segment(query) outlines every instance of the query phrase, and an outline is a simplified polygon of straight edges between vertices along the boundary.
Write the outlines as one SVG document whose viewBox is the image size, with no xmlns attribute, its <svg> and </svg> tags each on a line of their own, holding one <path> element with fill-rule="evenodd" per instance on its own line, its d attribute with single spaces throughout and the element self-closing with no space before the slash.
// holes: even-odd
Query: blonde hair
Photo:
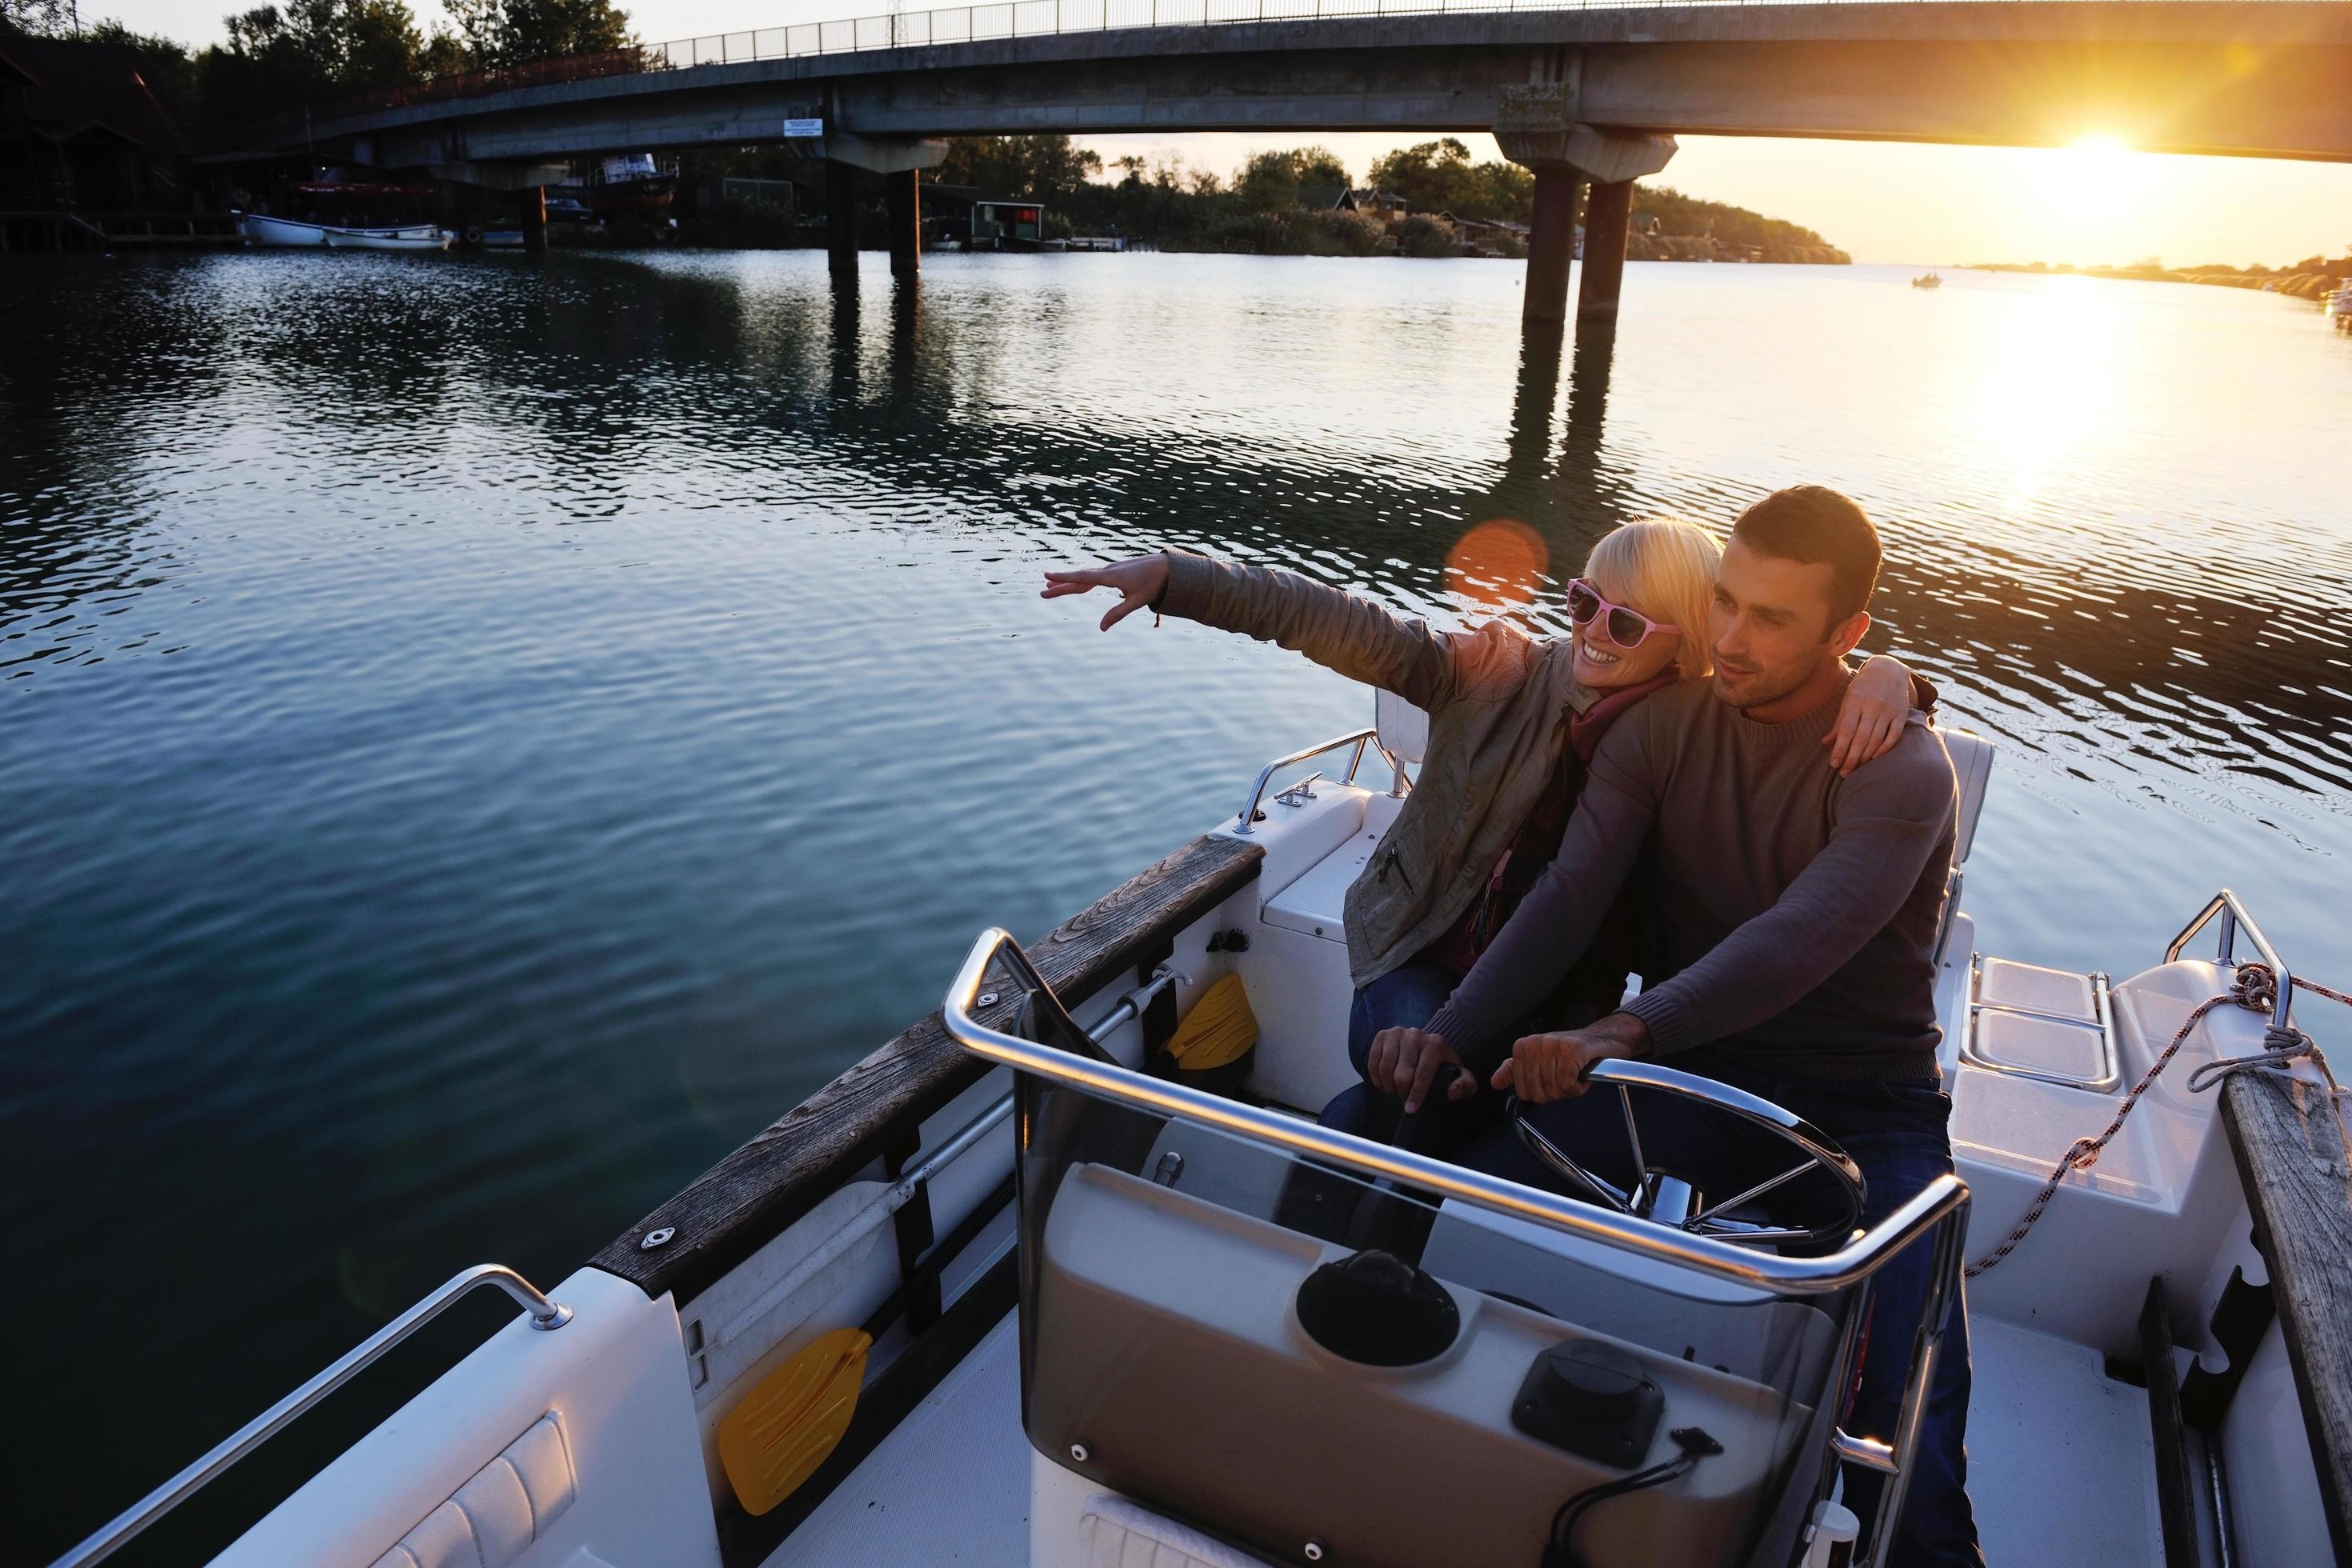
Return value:
<svg viewBox="0 0 2352 1568">
<path fill-rule="evenodd" d="M 1711 534 L 1696 523 L 1677 519 L 1652 519 L 1627 522 L 1600 539 L 1588 557 L 1583 574 L 1603 596 L 1679 630 L 1675 667 L 1681 679 L 1701 679 L 1711 674 L 1711 640 L 1708 619 L 1722 550 Z"/>
</svg>

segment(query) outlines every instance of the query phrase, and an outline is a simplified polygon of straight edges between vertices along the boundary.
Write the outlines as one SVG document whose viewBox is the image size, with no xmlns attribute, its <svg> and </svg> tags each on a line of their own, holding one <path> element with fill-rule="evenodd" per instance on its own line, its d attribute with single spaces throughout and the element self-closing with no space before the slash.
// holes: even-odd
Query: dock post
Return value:
<svg viewBox="0 0 2352 1568">
<path fill-rule="evenodd" d="M 1574 169 L 1557 163 L 1535 168 L 1532 218 L 1522 310 L 1524 323 L 1560 323 L 1566 321 L 1568 287 L 1574 251 L 1574 215 L 1580 177 Z"/>
<path fill-rule="evenodd" d="M 1578 320 L 1614 320 L 1618 312 L 1629 232 L 1633 184 L 1633 180 L 1592 184 L 1588 194 L 1586 232 L 1578 303 Z"/>
<path fill-rule="evenodd" d="M 913 278 L 919 270 L 920 234 L 919 170 L 910 169 L 883 175 L 884 182 L 891 268 L 894 277 Z"/>
<path fill-rule="evenodd" d="M 522 205 L 521 225 L 524 248 L 529 255 L 545 255 L 549 248 L 545 208 L 545 191 L 543 185 L 530 187 Z"/>
<path fill-rule="evenodd" d="M 834 275 L 854 277 L 857 270 L 858 238 L 857 232 L 856 169 L 853 164 L 830 158 L 825 163 L 825 180 L 829 266 Z"/>
</svg>

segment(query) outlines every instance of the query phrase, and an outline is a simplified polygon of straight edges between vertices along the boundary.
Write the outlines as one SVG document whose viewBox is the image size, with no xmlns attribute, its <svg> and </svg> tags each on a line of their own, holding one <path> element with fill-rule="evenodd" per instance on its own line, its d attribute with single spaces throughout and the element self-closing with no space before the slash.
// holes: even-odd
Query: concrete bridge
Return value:
<svg viewBox="0 0 2352 1568">
<path fill-rule="evenodd" d="M 897 266 L 916 266 L 918 169 L 938 160 L 946 135 L 1049 132 L 1494 131 L 1505 153 L 1538 176 L 1527 310 L 1537 320 L 1564 317 L 1571 216 L 1580 182 L 1591 182 L 1580 311 L 1613 313 L 1633 180 L 1664 167 L 1676 133 L 2059 146 L 2093 132 L 2120 137 L 2136 150 L 2352 162 L 2352 5 L 2340 0 L 1870 0 L 1847 4 L 1720 5 L 1306 16 L 1307 6 L 1363 10 L 1383 0 L 1055 0 L 1060 30 L 972 37 L 1041 12 L 1034 1 L 732 35 L 646 51 L 656 68 L 318 119 L 283 139 L 383 167 L 421 167 L 510 187 L 545 178 L 531 166 L 594 152 L 727 146 L 795 139 L 830 162 L 835 234 L 845 236 L 854 166 L 885 174 Z"/>
</svg>

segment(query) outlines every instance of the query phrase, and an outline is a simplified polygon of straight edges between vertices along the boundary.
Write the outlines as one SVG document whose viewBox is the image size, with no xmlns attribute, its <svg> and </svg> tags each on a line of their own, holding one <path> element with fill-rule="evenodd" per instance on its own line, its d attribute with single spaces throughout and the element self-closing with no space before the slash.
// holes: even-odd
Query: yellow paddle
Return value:
<svg viewBox="0 0 2352 1568">
<path fill-rule="evenodd" d="M 766 1377 L 720 1423 L 717 1439 L 721 1464 L 740 1504 L 752 1516 L 766 1514 L 805 1481 L 832 1452 L 847 1430 L 862 1385 L 871 1338 L 863 1328 L 843 1328 L 825 1332 Z"/>
</svg>

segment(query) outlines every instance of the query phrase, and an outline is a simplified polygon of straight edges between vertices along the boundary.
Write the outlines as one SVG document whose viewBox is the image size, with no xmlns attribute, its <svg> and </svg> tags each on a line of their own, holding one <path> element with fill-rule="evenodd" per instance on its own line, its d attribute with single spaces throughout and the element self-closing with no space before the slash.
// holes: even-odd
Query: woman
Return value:
<svg viewBox="0 0 2352 1568">
<path fill-rule="evenodd" d="M 1100 623 L 1105 630 L 1144 606 L 1293 648 L 1347 677 L 1391 691 L 1429 712 L 1429 740 L 1421 774 L 1381 846 L 1345 897 L 1344 925 L 1355 995 L 1349 1021 L 1349 1058 L 1365 1079 L 1326 1109 L 1325 1122 L 1383 1140 L 1398 1137 L 1400 1116 L 1417 1113 L 1444 1063 L 1370 1058 L 1373 1038 L 1392 1025 L 1417 1027 L 1438 1009 L 1557 849 L 1594 750 L 1616 717 L 1660 686 L 1711 674 L 1706 615 L 1721 549 L 1703 529 L 1684 521 L 1628 522 L 1600 540 L 1568 595 L 1571 636 L 1539 639 L 1508 618 L 1451 634 L 1291 573 L 1170 552 L 1088 570 L 1045 573 L 1047 599 L 1108 586 L 1122 595 Z M 1851 682 L 1823 763 L 1845 773 L 1894 745 L 1912 702 L 1912 678 L 1895 659 L 1870 659 Z M 1610 921 L 1615 942 L 1599 943 L 1527 1021 L 1529 1033 L 1573 1027 L 1616 1009 L 1633 953 L 1628 918 Z M 1405 1141 L 1437 1153 L 1457 1130 L 1405 1128 Z M 1470 1096 L 1475 1084 L 1465 1078 L 1447 1086 L 1454 1099 Z"/>
</svg>

